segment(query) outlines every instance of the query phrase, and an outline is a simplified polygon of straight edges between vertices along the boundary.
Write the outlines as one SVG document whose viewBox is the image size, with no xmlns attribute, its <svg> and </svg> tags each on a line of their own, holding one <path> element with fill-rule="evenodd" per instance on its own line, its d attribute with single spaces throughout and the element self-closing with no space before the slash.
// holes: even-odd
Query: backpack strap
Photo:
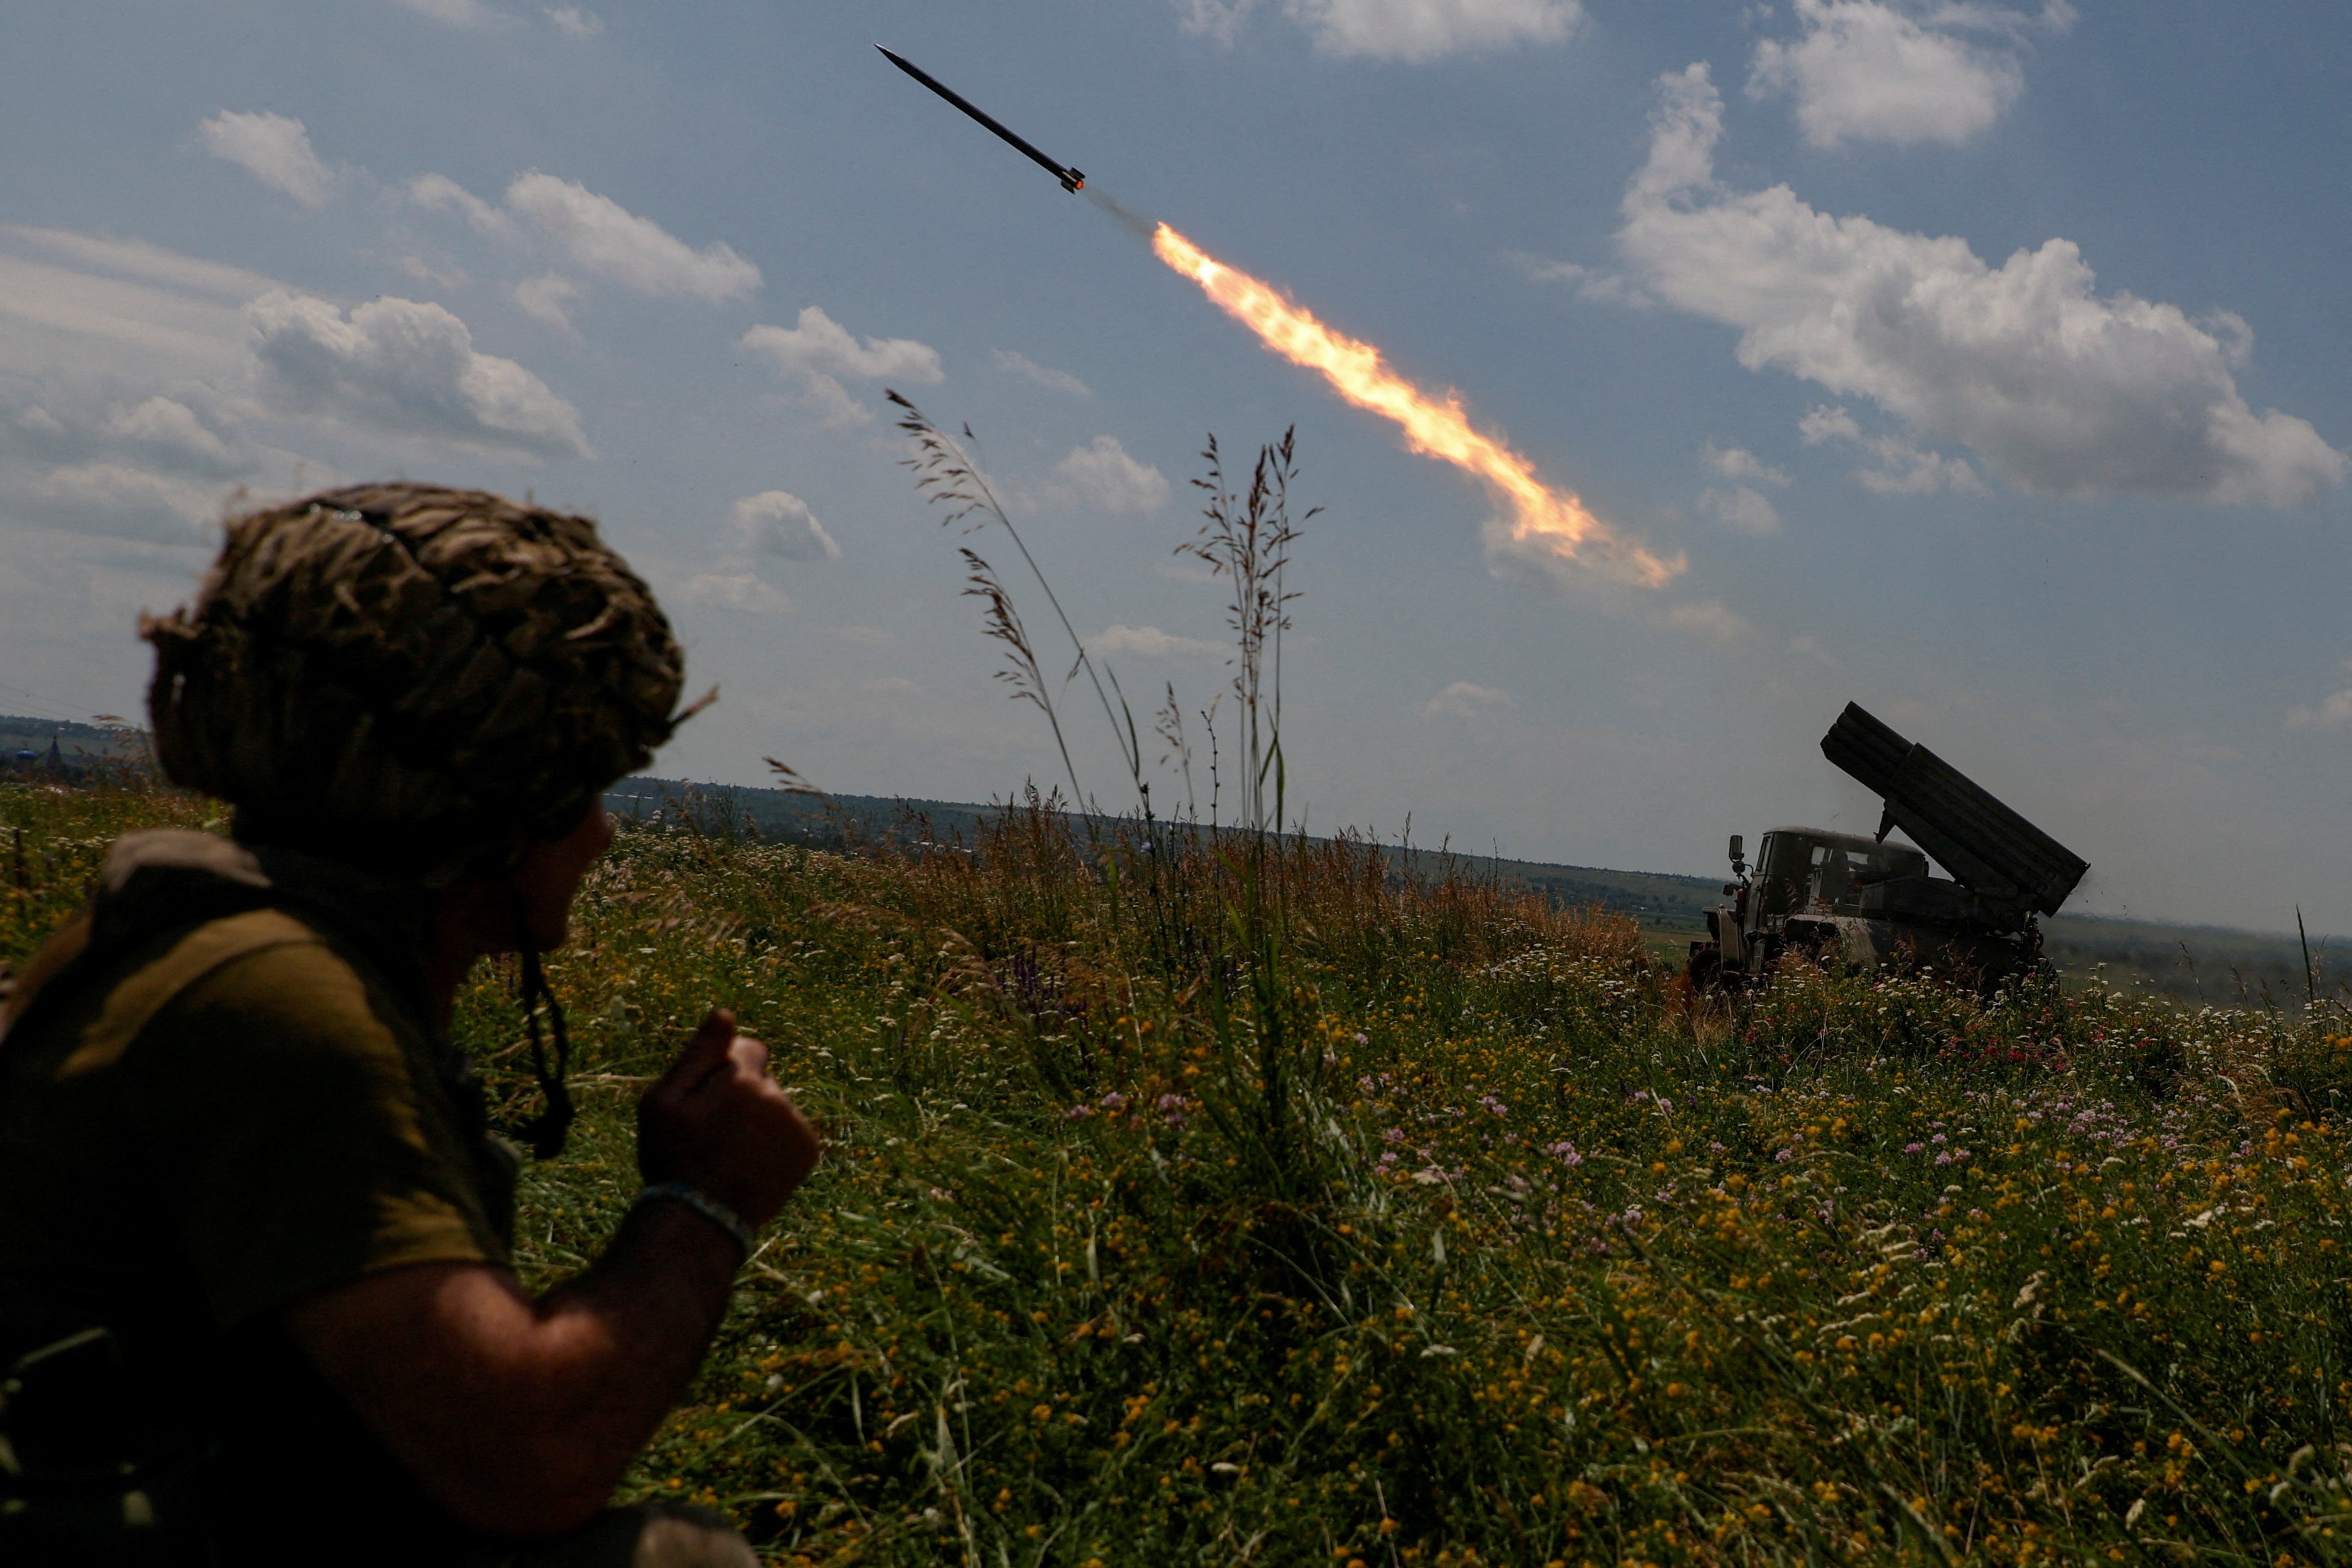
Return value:
<svg viewBox="0 0 2352 1568">
<path fill-rule="evenodd" d="M 91 911 L 86 907 L 77 913 L 36 950 L 21 973 L 11 974 L 0 965 L 0 1041 L 5 1041 L 10 1027 L 26 1014 L 41 989 L 80 957 L 89 946 L 92 929 Z"/>
<path fill-rule="evenodd" d="M 108 1067 L 120 1059 L 148 1024 L 177 997 L 230 962 L 280 946 L 320 943 L 321 937 L 311 926 L 283 910 L 265 907 L 211 921 L 184 935 L 162 956 L 140 967 L 111 991 L 98 1018 L 82 1030 L 79 1041 L 58 1071 L 60 1080 Z"/>
</svg>

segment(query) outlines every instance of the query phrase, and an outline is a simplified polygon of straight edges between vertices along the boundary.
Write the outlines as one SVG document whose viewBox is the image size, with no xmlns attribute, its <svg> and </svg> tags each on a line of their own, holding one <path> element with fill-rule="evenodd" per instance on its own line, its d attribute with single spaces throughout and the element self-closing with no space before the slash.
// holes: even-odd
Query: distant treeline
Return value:
<svg viewBox="0 0 2352 1568">
<path fill-rule="evenodd" d="M 124 763 L 142 761 L 146 754 L 144 736 L 137 729 L 22 716 L 0 715 L 0 776 L 31 770 L 63 770 L 68 777 L 79 778 L 93 768 L 118 768 Z"/>
<path fill-rule="evenodd" d="M 2309 989 L 2323 997 L 2352 996 L 2352 940 L 2313 935 L 2309 976 L 2295 936 L 2063 914 L 2043 922 L 2045 950 L 2055 967 L 2074 982 L 2156 992 L 2192 1005 L 2299 1009 Z M 823 797 L 771 788 L 704 785 L 648 777 L 623 779 L 606 797 L 612 810 L 641 820 L 690 817 L 705 831 L 751 832 L 770 841 L 836 848 L 853 841 L 951 848 L 974 842 L 980 824 L 998 809 L 971 803 L 844 795 Z M 1458 873 L 1485 876 L 1541 891 L 1557 908 L 1591 907 L 1637 915 L 1646 930 L 1661 935 L 1656 952 L 1679 951 L 1674 938 L 1703 929 L 1705 909 L 1724 900 L 1722 880 L 1463 854 L 1419 844 L 1386 850 L 1401 875 L 1440 875 L 1448 861 Z"/>
<path fill-rule="evenodd" d="M 2308 996 L 2352 998 L 2352 939 L 2312 934 L 2309 967 L 2296 936 L 2063 914 L 2043 923 L 2046 953 L 2073 982 L 2158 993 L 2194 1006 L 2301 1008 Z M 980 825 L 1001 808 L 962 802 L 845 795 L 824 797 L 772 788 L 709 785 L 635 776 L 615 785 L 605 797 L 610 809 L 627 819 L 692 821 L 699 831 L 830 849 L 865 841 L 911 850 L 960 848 L 978 841 Z M 1720 880 L 1454 853 L 1442 847 L 1390 845 L 1383 852 L 1400 875 L 1428 879 L 1453 872 L 1530 887 L 1561 908 L 1594 907 L 1635 915 L 1654 936 L 1653 954 L 1666 959 L 1704 925 L 1704 910 L 1723 899 Z M 0 714 L 0 778 L 114 778 L 145 758 L 145 737 L 135 729 Z M 60 763 L 48 761 L 53 737 Z"/>
<path fill-rule="evenodd" d="M 704 831 L 752 831 L 770 841 L 832 846 L 855 839 L 955 847 L 975 841 L 981 823 L 1002 808 L 959 802 L 842 795 L 823 797 L 770 788 L 707 785 L 636 776 L 616 784 L 606 797 L 609 808 L 626 818 L 693 820 Z M 1423 877 L 1442 874 L 1449 866 L 1456 874 L 1490 877 L 1543 891 L 1559 907 L 1594 907 L 1641 915 L 1648 923 L 1670 925 L 1696 923 L 1707 903 L 1720 898 L 1720 883 L 1702 878 L 1519 861 L 1418 844 L 1387 846 L 1385 852 L 1401 874 Z"/>
</svg>

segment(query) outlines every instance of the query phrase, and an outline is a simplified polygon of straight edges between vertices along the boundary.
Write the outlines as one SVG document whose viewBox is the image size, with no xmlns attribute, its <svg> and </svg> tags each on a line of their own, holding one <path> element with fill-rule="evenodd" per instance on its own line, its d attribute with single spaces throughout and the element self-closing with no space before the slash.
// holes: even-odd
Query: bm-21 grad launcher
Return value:
<svg viewBox="0 0 2352 1568">
<path fill-rule="evenodd" d="M 1708 937 L 1690 944 L 1689 975 L 1696 987 L 1733 988 L 1761 977 L 1792 951 L 1823 963 L 1925 968 L 1990 988 L 2037 962 L 2042 946 L 2037 915 L 2054 915 L 2089 868 L 2084 861 L 1926 747 L 1911 741 L 1852 703 L 1821 741 L 1826 758 L 1883 799 L 1884 813 L 1874 838 L 1789 826 L 1766 832 L 1751 869 L 1738 834 L 1728 843 L 1735 880 L 1724 888 L 1731 902 L 1706 911 Z M 1886 841 L 1897 827 L 1918 847 Z M 1929 858 L 1950 873 L 1949 879 L 1930 874 Z"/>
</svg>

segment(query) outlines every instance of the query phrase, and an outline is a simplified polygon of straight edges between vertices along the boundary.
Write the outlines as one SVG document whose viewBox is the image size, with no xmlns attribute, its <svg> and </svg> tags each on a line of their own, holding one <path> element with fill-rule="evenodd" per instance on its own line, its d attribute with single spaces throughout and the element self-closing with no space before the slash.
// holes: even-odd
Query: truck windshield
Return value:
<svg viewBox="0 0 2352 1568">
<path fill-rule="evenodd" d="M 1838 844 L 1818 844 L 1813 847 L 1811 890 L 1813 900 L 1835 905 L 1849 902 L 1853 898 L 1857 882 L 1868 878 L 1872 871 L 1871 859 Z"/>
<path fill-rule="evenodd" d="M 1785 915 L 1811 908 L 1852 906 L 1863 887 L 1894 877 L 1927 875 L 1926 856 L 1907 846 L 1844 841 L 1838 837 L 1777 831 L 1767 835 L 1759 856 L 1759 914 Z"/>
<path fill-rule="evenodd" d="M 1759 914 L 1766 916 L 1784 915 L 1803 907 L 1810 898 L 1810 841 L 1786 832 L 1767 833 L 1759 851 L 1756 882 Z"/>
</svg>

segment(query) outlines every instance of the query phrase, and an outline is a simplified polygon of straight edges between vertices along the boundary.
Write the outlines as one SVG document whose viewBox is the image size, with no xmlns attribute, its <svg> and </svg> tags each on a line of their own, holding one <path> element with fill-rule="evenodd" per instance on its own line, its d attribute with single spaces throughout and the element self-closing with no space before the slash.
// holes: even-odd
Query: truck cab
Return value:
<svg viewBox="0 0 2352 1568">
<path fill-rule="evenodd" d="M 1863 890 L 1900 877 L 1927 877 L 1929 864 L 1924 852 L 1906 845 L 1884 842 L 1862 836 L 1800 827 L 1779 827 L 1763 835 L 1753 880 L 1759 915 L 1785 916 L 1810 913 L 1859 915 Z"/>
<path fill-rule="evenodd" d="M 2038 914 L 2054 915 L 2084 874 L 2088 864 L 1922 746 L 1908 741 L 1856 705 L 1850 705 L 1821 743 L 1825 758 L 1883 798 L 1885 814 L 1875 836 L 1790 826 L 1765 833 L 1753 868 L 1746 862 L 1740 836 L 1729 840 L 1734 881 L 1723 890 L 1731 902 L 1706 911 L 1707 936 L 1691 944 L 1688 974 L 1697 988 L 1737 988 L 1769 975 L 1785 954 L 1801 953 L 1816 962 L 1873 968 L 1888 964 L 1936 971 L 1990 989 L 2040 960 Z M 1898 827 L 1918 846 L 1887 838 Z M 1931 875 L 1930 857 L 1949 874 Z"/>
<path fill-rule="evenodd" d="M 1871 889 L 1930 880 L 1927 856 L 1912 846 L 1814 828 L 1782 825 L 1764 834 L 1752 869 L 1743 859 L 1743 839 L 1734 836 L 1729 850 L 1737 880 L 1724 888 L 1733 902 L 1706 911 L 1708 938 L 1692 944 L 1690 965 L 1695 985 L 1738 984 L 1769 972 L 1786 950 L 1797 947 L 1819 962 L 1840 960 L 1872 967 L 1893 949 L 1892 936 L 1864 905 Z"/>
</svg>

